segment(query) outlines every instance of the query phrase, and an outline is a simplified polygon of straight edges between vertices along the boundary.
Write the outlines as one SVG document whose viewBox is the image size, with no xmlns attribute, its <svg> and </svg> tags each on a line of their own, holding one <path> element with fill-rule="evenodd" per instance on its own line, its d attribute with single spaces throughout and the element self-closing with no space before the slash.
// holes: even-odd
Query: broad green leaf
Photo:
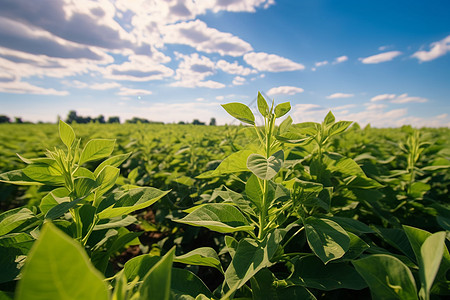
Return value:
<svg viewBox="0 0 450 300">
<path fill-rule="evenodd" d="M 418 299 L 414 278 L 409 268 L 398 259 L 392 256 L 383 254 L 376 254 L 352 262 L 358 272 L 368 284 L 372 294 L 372 299 L 384 299 L 388 300 L 393 299 Z"/>
<path fill-rule="evenodd" d="M 97 177 L 99 173 L 103 170 L 104 167 L 108 165 L 114 167 L 118 167 L 126 160 L 130 157 L 131 153 L 130 151 L 130 153 L 122 154 L 111 157 L 102 162 L 95 170 L 94 173 L 95 177 Z"/>
<path fill-rule="evenodd" d="M 251 125 L 255 125 L 255 118 L 250 108 L 243 104 L 234 102 L 235 103 L 230 103 L 222 105 L 221 105 L 230 115 L 243 122 Z"/>
<path fill-rule="evenodd" d="M 0 221 L 0 236 L 7 234 L 16 230 L 28 224 L 36 222 L 38 220 L 35 215 L 32 211 L 26 208 L 21 208 L 21 209 L 16 212 L 16 213 L 8 215 Z"/>
<path fill-rule="evenodd" d="M 109 156 L 113 152 L 115 144 L 115 140 L 109 139 L 93 139 L 88 142 L 82 151 L 79 163 L 81 165 L 89 161 L 97 160 Z"/>
<path fill-rule="evenodd" d="M 109 219 L 101 219 L 94 228 L 93 231 L 100 230 L 114 228 L 121 227 L 125 227 L 137 222 L 135 221 L 137 221 L 136 217 L 129 215 L 125 216 L 120 216 Z"/>
<path fill-rule="evenodd" d="M 25 175 L 25 173 L 21 170 L 14 170 L 12 171 L 11 171 L 0 174 L 0 182 L 1 182 L 18 185 L 43 185 L 43 183 L 39 182 L 36 181 Z"/>
<path fill-rule="evenodd" d="M 142 284 L 139 289 L 141 299 L 168 300 L 170 299 L 170 290 L 171 282 L 172 266 L 175 249 L 174 246 L 164 257 L 155 264 L 145 276 L 143 280 Z"/>
<path fill-rule="evenodd" d="M 375 231 L 370 227 L 362 222 L 355 219 L 344 217 L 340 217 L 335 216 L 327 218 L 337 223 L 346 230 L 354 233 L 359 235 L 365 233 L 374 233 Z"/>
<path fill-rule="evenodd" d="M 416 258 L 417 264 L 419 267 L 419 273 L 421 277 L 425 278 L 424 267 L 423 269 L 424 264 L 422 254 L 422 248 L 425 241 L 433 235 L 431 233 L 421 229 L 409 226 L 403 225 L 404 232 L 405 232 L 410 243 L 414 254 Z M 440 294 L 449 294 L 449 282 L 446 278 L 446 274 L 450 268 L 450 255 L 448 249 L 444 246 L 442 261 L 439 268 L 438 272 L 435 278 L 435 283 L 432 287 L 432 292 Z M 422 279 L 422 285 L 424 282 Z M 430 265 L 428 262 L 427 265 Z M 426 268 L 429 269 L 429 266 Z"/>
<path fill-rule="evenodd" d="M 240 240 L 233 258 L 229 266 L 225 272 L 225 279 L 228 286 L 231 290 L 235 290 L 241 287 L 260 270 L 273 264 L 270 260 L 274 255 L 278 249 L 280 243 L 284 236 L 285 231 L 275 230 L 267 234 L 263 241 L 259 243 L 255 240 L 247 238 Z"/>
<path fill-rule="evenodd" d="M 78 167 L 75 172 L 74 175 L 74 177 L 87 177 L 94 180 L 96 179 L 96 177 L 93 172 L 92 172 L 86 168 L 82 167 Z"/>
<path fill-rule="evenodd" d="M 170 192 L 171 191 L 163 191 L 150 187 L 145 187 L 139 188 L 132 189 L 126 192 L 115 193 L 114 198 L 116 201 L 114 205 L 108 207 L 102 211 L 98 215 L 99 219 L 113 218 L 119 216 L 126 215 L 136 210 L 142 209 L 147 207 L 151 205 L 157 201 Z"/>
<path fill-rule="evenodd" d="M 406 255 L 410 259 L 414 260 L 414 255 L 416 251 L 412 242 L 409 238 L 407 231 L 404 226 L 404 230 L 396 228 L 376 228 L 376 230 L 380 235 L 385 242 L 396 248 Z M 416 250 L 420 252 L 420 247 Z"/>
<path fill-rule="evenodd" d="M 237 247 L 238 245 L 238 241 L 232 237 L 228 235 L 225 235 L 225 239 L 224 237 L 226 247 L 228 252 L 232 258 L 233 258 L 236 252 Z"/>
<path fill-rule="evenodd" d="M 206 172 L 196 177 L 197 178 L 202 179 L 216 177 L 221 176 L 232 173 L 242 172 L 249 171 L 247 167 L 247 160 L 249 156 L 253 153 L 251 150 L 242 150 L 232 154 L 223 160 L 220 164 L 215 170 Z"/>
<path fill-rule="evenodd" d="M 300 123 L 292 125 L 296 133 L 297 133 L 308 136 L 315 136 L 318 132 L 321 126 L 319 123 L 311 122 L 302 122 L 304 123 Z"/>
<path fill-rule="evenodd" d="M 48 219 L 55 219 L 60 217 L 70 210 L 72 208 L 76 206 L 82 199 L 83 198 L 78 198 L 72 201 L 62 202 L 53 207 L 45 214 L 45 218 Z"/>
<path fill-rule="evenodd" d="M 284 160 L 284 154 L 283 150 L 279 150 L 267 159 L 263 156 L 258 154 L 252 154 L 248 157 L 247 162 L 247 166 L 250 171 L 254 174 L 261 179 L 265 180 L 269 180 L 276 176 L 283 164 Z"/>
<path fill-rule="evenodd" d="M 332 263 L 325 265 L 320 259 L 313 255 L 309 256 L 305 256 L 296 261 L 294 265 L 294 271 L 287 280 L 287 281 L 307 287 L 327 291 L 339 289 L 345 289 L 360 290 L 368 286 L 363 279 L 353 267 L 346 263 Z"/>
<path fill-rule="evenodd" d="M 328 135 L 331 136 L 338 134 L 346 130 L 353 122 L 349 121 L 339 121 L 335 123 L 329 128 Z"/>
<path fill-rule="evenodd" d="M 263 197 L 263 191 L 261 186 L 260 181 L 254 174 L 252 174 L 247 181 L 245 187 L 245 192 L 247 196 L 256 206 L 259 212 L 260 210 L 261 212 Z"/>
<path fill-rule="evenodd" d="M 64 121 L 60 120 L 59 121 L 59 135 L 63 143 L 70 149 L 75 139 L 75 135 L 74 131 L 71 126 L 65 123 Z"/>
<path fill-rule="evenodd" d="M 291 126 L 293 122 L 292 118 L 289 115 L 288 117 L 284 119 L 282 123 L 279 125 L 278 132 L 280 136 L 287 132 Z"/>
<path fill-rule="evenodd" d="M 120 169 L 107 165 L 101 171 L 98 175 L 96 179 L 96 185 L 99 187 L 95 190 L 94 201 L 94 206 L 98 207 L 99 202 L 98 201 L 99 198 L 115 185 L 116 181 L 119 176 L 120 172 Z"/>
<path fill-rule="evenodd" d="M 44 226 L 39 238 L 30 252 L 22 276 L 22 278 L 19 282 L 16 294 L 16 300 L 67 299 L 105 300 L 109 299 L 108 290 L 101 274 L 92 266 L 84 249 L 76 242 L 67 236 L 49 222 Z"/>
<path fill-rule="evenodd" d="M 290 111 L 291 107 L 289 102 L 284 102 L 286 103 L 281 103 L 276 106 L 274 110 L 276 118 L 279 118 L 283 116 Z"/>
<path fill-rule="evenodd" d="M 359 258 L 360 255 L 366 250 L 370 248 L 370 246 L 363 240 L 356 235 L 350 232 L 347 232 L 348 236 L 350 237 L 350 241 L 349 248 L 345 254 L 345 255 L 340 258 L 339 261 L 350 261 Z"/>
<path fill-rule="evenodd" d="M 176 262 L 183 263 L 189 265 L 197 265 L 213 267 L 223 273 L 222 265 L 218 256 L 215 250 L 209 247 L 200 247 L 180 256 L 176 256 L 173 261 Z"/>
<path fill-rule="evenodd" d="M 314 296 L 309 290 L 302 286 L 297 285 L 293 286 L 287 286 L 287 287 L 283 284 L 278 285 L 278 281 L 274 274 L 267 268 L 263 268 L 250 279 L 252 291 L 253 299 L 262 300 L 279 300 L 292 299 L 313 300 L 317 300 Z"/>
<path fill-rule="evenodd" d="M 144 254 L 135 257 L 127 261 L 124 266 L 124 274 L 128 281 L 129 282 L 133 281 L 137 276 L 141 281 L 148 272 L 162 257 L 157 256 L 153 256 L 149 254 Z"/>
<path fill-rule="evenodd" d="M 32 164 L 28 165 L 25 169 L 22 170 L 25 175 L 33 180 L 46 184 L 51 185 L 63 185 L 65 182 L 61 172 L 55 161 L 51 164 L 46 164 L 40 163 Z"/>
<path fill-rule="evenodd" d="M 333 115 L 331 111 L 330 110 L 324 119 L 324 122 L 325 128 L 329 128 L 333 123 L 334 125 L 335 120 L 335 116 Z"/>
<path fill-rule="evenodd" d="M 419 264 L 419 273 L 421 281 L 421 289 L 419 293 L 424 299 L 429 299 L 430 295 L 430 290 L 435 279 L 437 273 L 439 269 L 441 261 L 443 257 L 445 244 L 446 232 L 437 232 L 428 237 L 422 245 L 420 250 L 421 258 Z"/>
<path fill-rule="evenodd" d="M 326 264 L 330 261 L 342 257 L 349 248 L 350 240 L 349 236 L 341 226 L 333 221 L 326 219 L 321 219 L 313 217 L 308 217 L 304 222 L 307 240 L 309 245 L 315 254 Z"/>
<path fill-rule="evenodd" d="M 250 231 L 254 229 L 254 227 L 250 225 L 242 213 L 233 205 L 222 203 L 213 203 L 202 206 L 183 218 L 175 221 L 181 223 L 192 225 L 192 226 L 205 227 L 211 230 L 223 233 L 229 233 L 239 231 Z"/>
<path fill-rule="evenodd" d="M 269 107 L 266 101 L 263 96 L 262 96 L 260 92 L 258 92 L 257 101 L 258 109 L 259 111 L 262 115 L 264 117 L 268 116 L 269 112 Z"/>
<path fill-rule="evenodd" d="M 42 213 L 46 214 L 50 209 L 59 204 L 63 202 L 69 201 L 68 196 L 69 196 L 69 192 L 65 187 L 61 187 L 53 190 L 43 197 L 40 203 L 39 207 Z"/>
<path fill-rule="evenodd" d="M 213 295 L 206 285 L 204 284 L 202 280 L 189 270 L 185 269 L 172 268 L 171 291 L 171 297 L 174 299 L 192 300 L 197 299 L 214 299 Z M 205 298 L 196 298 L 201 295 Z"/>
<path fill-rule="evenodd" d="M 76 197 L 82 197 L 88 195 L 93 189 L 97 187 L 97 185 L 96 181 L 88 177 L 78 177 L 74 179 L 74 192 Z"/>
</svg>

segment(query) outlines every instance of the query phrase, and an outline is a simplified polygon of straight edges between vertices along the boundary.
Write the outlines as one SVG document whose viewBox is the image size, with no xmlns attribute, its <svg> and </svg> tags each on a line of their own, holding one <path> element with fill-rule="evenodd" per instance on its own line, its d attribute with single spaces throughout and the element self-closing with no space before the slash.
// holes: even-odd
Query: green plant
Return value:
<svg viewBox="0 0 450 300">
<path fill-rule="evenodd" d="M 95 167 L 94 172 L 85 167 L 87 163 L 106 158 L 114 151 L 115 140 L 105 139 L 92 139 L 81 149 L 81 141 L 76 139 L 73 129 L 61 120 L 59 126 L 59 135 L 66 149 L 47 150 L 46 157 L 28 159 L 18 155 L 28 165 L 24 169 L 7 172 L 0 175 L 0 181 L 20 185 L 36 185 L 47 192 L 40 202 L 39 209 L 17 208 L 6 212 L 0 215 L 0 251 L 5 254 L 2 259 L 7 267 L 1 270 L 1 282 L 13 281 L 19 273 L 23 261 L 35 239 L 39 237 L 42 224 L 50 220 L 85 248 L 93 263 L 102 273 L 106 273 L 110 257 L 127 244 L 140 244 L 136 239 L 141 233 L 131 232 L 124 227 L 137 222 L 136 218 L 130 215 L 134 211 L 148 207 L 168 193 L 151 187 L 141 187 L 129 185 L 117 186 L 116 182 L 120 172 L 119 167 L 131 154 L 123 154 L 109 157 Z"/>
</svg>

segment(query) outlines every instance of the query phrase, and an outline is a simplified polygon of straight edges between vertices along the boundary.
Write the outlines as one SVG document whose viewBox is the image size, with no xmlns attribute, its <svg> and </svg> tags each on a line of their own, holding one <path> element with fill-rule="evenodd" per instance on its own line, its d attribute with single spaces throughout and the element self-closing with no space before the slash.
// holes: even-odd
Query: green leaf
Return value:
<svg viewBox="0 0 450 300">
<path fill-rule="evenodd" d="M 25 169 L 22 170 L 25 176 L 29 177 L 33 180 L 46 184 L 51 185 L 63 185 L 65 182 L 64 178 L 55 160 L 51 164 L 37 163 L 28 165 Z"/>
<path fill-rule="evenodd" d="M 313 217 L 308 217 L 304 222 L 307 240 L 309 245 L 315 254 L 326 264 L 330 261 L 342 257 L 349 248 L 350 240 L 349 236 L 341 226 L 333 221 L 326 219 L 321 219 Z"/>
<path fill-rule="evenodd" d="M 172 266 L 175 249 L 174 246 L 164 257 L 151 268 L 144 278 L 139 290 L 140 296 L 141 299 L 164 300 L 169 300 L 170 296 L 171 277 L 172 271 Z"/>
<path fill-rule="evenodd" d="M 327 218 L 337 223 L 346 230 L 354 233 L 359 235 L 365 233 L 373 233 L 375 232 L 372 228 L 358 220 L 346 217 L 340 217 L 335 216 Z"/>
<path fill-rule="evenodd" d="M 335 116 L 333 115 L 331 111 L 330 110 L 324 119 L 324 124 L 326 129 L 327 128 L 331 126 L 333 123 L 334 125 L 335 120 Z"/>
<path fill-rule="evenodd" d="M 129 282 L 133 281 L 137 276 L 141 281 L 148 272 L 161 258 L 161 257 L 148 254 L 143 254 L 145 255 L 140 255 L 133 258 L 126 262 L 124 266 L 124 274 L 128 281 Z"/>
<path fill-rule="evenodd" d="M 420 250 L 421 258 L 419 264 L 419 273 L 421 281 L 421 289 L 419 293 L 424 299 L 429 299 L 430 295 L 430 290 L 435 279 L 437 273 L 439 269 L 441 261 L 443 257 L 445 244 L 446 232 L 437 232 L 428 237 L 422 245 Z"/>
<path fill-rule="evenodd" d="M 8 212 L 3 213 L 2 216 L 6 216 L 0 220 L 0 236 L 7 234 L 16 230 L 28 224 L 33 223 L 38 220 L 33 212 L 27 208 L 21 208 L 14 212 L 16 213 L 6 215 Z"/>
<path fill-rule="evenodd" d="M 48 219 L 55 219 L 60 217 L 70 210 L 72 208 L 76 206 L 82 199 L 83 198 L 78 198 L 72 201 L 62 202 L 53 207 L 45 214 L 45 218 Z"/>
<path fill-rule="evenodd" d="M 200 295 L 204 295 L 206 299 L 214 299 L 213 295 L 211 292 L 199 277 L 198 277 L 193 273 L 186 269 L 172 268 L 171 293 L 172 299 L 194 300 Z"/>
<path fill-rule="evenodd" d="M 238 241 L 232 237 L 228 235 L 226 235 L 224 239 L 227 250 L 231 257 L 233 258 L 236 252 L 236 250 L 238 246 Z"/>
<path fill-rule="evenodd" d="M 247 167 L 247 160 L 249 156 L 253 153 L 251 150 L 242 150 L 232 154 L 223 160 L 220 164 L 215 170 L 206 172 L 196 177 L 197 178 L 202 179 L 216 177 L 221 176 L 232 173 L 242 172 L 249 171 Z"/>
<path fill-rule="evenodd" d="M 360 290 L 368 286 L 363 279 L 353 267 L 346 263 L 332 263 L 324 265 L 322 261 L 314 255 L 301 257 L 294 265 L 294 271 L 287 280 L 289 282 L 311 288 L 328 291 L 339 289 L 345 289 Z"/>
<path fill-rule="evenodd" d="M 418 299 L 414 278 L 409 268 L 398 259 L 392 256 L 383 254 L 376 254 L 352 262 L 356 269 L 368 284 L 372 294 L 372 299 L 384 299 L 388 300 L 393 299 Z"/>
<path fill-rule="evenodd" d="M 258 109 L 260 113 L 261 113 L 263 117 L 267 117 L 270 112 L 269 111 L 269 107 L 266 101 L 263 96 L 262 96 L 260 92 L 258 92 L 257 101 Z"/>
<path fill-rule="evenodd" d="M 341 121 L 334 123 L 330 128 L 327 135 L 332 136 L 338 134 L 346 130 L 353 122 L 349 121 Z"/>
<path fill-rule="evenodd" d="M 222 106 L 230 115 L 243 122 L 251 125 L 255 125 L 255 118 L 250 108 L 243 104 L 234 102 L 236 103 L 231 103 L 222 105 Z"/>
<path fill-rule="evenodd" d="M 97 187 L 97 185 L 96 181 L 88 177 L 78 177 L 74 179 L 74 188 L 75 196 L 78 197 L 82 197 L 88 195 L 93 189 Z"/>
<path fill-rule="evenodd" d="M 109 219 L 101 219 L 94 228 L 93 231 L 99 230 L 108 229 L 112 228 L 125 227 L 134 223 L 137 221 L 136 217 L 129 215 L 125 216 L 120 216 Z"/>
<path fill-rule="evenodd" d="M 19 282 L 16 294 L 16 300 L 67 299 L 88 299 L 96 300 L 109 299 L 109 295 L 107 287 L 103 281 L 102 275 L 92 266 L 84 249 L 76 242 L 67 236 L 50 223 L 44 225 L 40 236 L 30 252 L 22 275 L 22 279 Z"/>
<path fill-rule="evenodd" d="M 111 157 L 102 162 L 102 163 L 95 169 L 94 174 L 96 178 L 101 171 L 102 171 L 105 166 L 119 167 L 122 163 L 130 157 L 131 153 L 130 151 L 130 153 L 122 154 Z"/>
<path fill-rule="evenodd" d="M 109 139 L 93 139 L 88 142 L 82 151 L 79 163 L 81 165 L 89 161 L 97 160 L 109 156 L 113 152 L 115 144 L 115 140 Z"/>
<path fill-rule="evenodd" d="M 213 267 L 223 273 L 222 264 L 221 266 L 220 260 L 215 250 L 209 247 L 200 247 L 185 254 L 174 258 L 174 262 L 183 263 L 189 265 L 197 265 Z"/>
<path fill-rule="evenodd" d="M 223 233 L 229 233 L 239 231 L 250 231 L 254 229 L 254 227 L 250 225 L 242 213 L 233 205 L 222 203 L 214 203 L 210 204 L 207 204 L 197 209 L 183 218 L 175 221 L 181 223 L 192 225 L 192 226 L 205 227 L 211 230 Z"/>
<path fill-rule="evenodd" d="M 43 197 L 39 206 L 40 209 L 42 213 L 46 214 L 51 208 L 63 202 L 69 201 L 69 192 L 65 187 L 61 187 L 53 190 Z"/>
<path fill-rule="evenodd" d="M 263 241 L 259 243 L 255 240 L 247 238 L 240 240 L 233 258 L 229 266 L 225 272 L 225 279 L 228 286 L 231 290 L 235 290 L 241 287 L 260 270 L 273 264 L 270 260 L 277 251 L 280 243 L 284 236 L 285 231 L 275 230 L 267 234 Z"/>
<path fill-rule="evenodd" d="M 286 103 L 281 103 L 276 106 L 274 111 L 275 113 L 276 118 L 279 118 L 283 116 L 290 111 L 291 107 L 289 102 L 284 102 Z"/>
<path fill-rule="evenodd" d="M 70 149 L 75 139 L 75 135 L 74 131 L 71 126 L 65 123 L 64 121 L 60 120 L 59 121 L 59 135 L 63 143 Z"/>
<path fill-rule="evenodd" d="M 120 172 L 120 169 L 107 165 L 101 171 L 98 175 L 96 179 L 96 185 L 98 185 L 98 187 L 95 191 L 94 202 L 94 206 L 98 207 L 98 203 L 99 204 L 97 200 L 115 185 L 116 181 L 119 176 Z"/>
<path fill-rule="evenodd" d="M 98 214 L 99 219 L 113 218 L 119 216 L 126 215 L 136 210 L 142 209 L 147 207 L 151 205 L 157 201 L 170 192 L 171 191 L 162 191 L 158 189 L 150 187 L 145 187 L 141 188 L 137 188 L 125 192 L 114 193 L 115 204 L 105 209 Z"/>
<path fill-rule="evenodd" d="M 258 154 L 252 154 L 248 157 L 247 162 L 247 166 L 250 171 L 254 174 L 261 179 L 265 180 L 269 180 L 273 178 L 278 173 L 282 166 L 284 161 L 284 154 L 283 150 L 279 150 L 267 159 L 263 156 Z"/>
<path fill-rule="evenodd" d="M 287 132 L 290 128 L 293 122 L 292 118 L 289 115 L 288 117 L 284 119 L 282 123 L 279 125 L 278 132 L 279 135 L 282 135 Z"/>
<path fill-rule="evenodd" d="M 0 174 L 0 182 L 1 182 L 18 185 L 43 185 L 43 183 L 38 182 L 26 176 L 23 170 L 14 170 L 12 171 L 11 171 Z"/>
</svg>

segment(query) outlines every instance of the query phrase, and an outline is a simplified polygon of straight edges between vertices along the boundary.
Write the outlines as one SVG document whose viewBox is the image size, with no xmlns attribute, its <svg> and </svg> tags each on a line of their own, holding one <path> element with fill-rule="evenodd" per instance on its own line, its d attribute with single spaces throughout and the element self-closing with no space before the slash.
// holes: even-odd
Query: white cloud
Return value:
<svg viewBox="0 0 450 300">
<path fill-rule="evenodd" d="M 67 91 L 59 91 L 52 88 L 45 88 L 33 85 L 27 82 L 19 81 L 16 81 L 9 82 L 0 82 L 0 92 L 6 93 L 23 94 L 31 94 L 46 95 L 65 96 L 69 94 Z"/>
<path fill-rule="evenodd" d="M 164 26 L 163 32 L 164 42 L 171 44 L 183 44 L 188 45 L 194 48 L 198 51 L 202 51 L 208 53 L 218 53 L 221 55 L 240 56 L 248 52 L 253 50 L 250 44 L 229 33 L 221 32 L 216 29 L 208 27 L 207 24 L 199 20 L 194 20 L 196 21 L 185 22 Z"/>
<path fill-rule="evenodd" d="M 408 115 L 408 109 L 405 108 L 386 110 L 387 106 L 383 104 L 375 104 L 369 102 L 363 106 L 363 110 L 354 112 L 350 112 L 347 110 L 340 110 L 336 108 L 331 109 L 337 120 L 347 120 L 356 122 L 363 126 L 364 126 L 370 123 L 372 127 L 399 127 L 403 125 L 411 125 L 415 127 L 448 127 L 450 124 L 450 119 L 448 115 L 444 114 L 427 118 L 419 117 Z M 310 104 L 298 104 L 293 106 L 291 116 L 295 122 L 322 122 L 324 118 L 330 109 L 316 104 L 308 103 Z"/>
<path fill-rule="evenodd" d="M 105 77 L 111 79 L 119 80 L 142 81 L 160 80 L 166 77 L 172 76 L 174 72 L 173 70 L 157 62 L 153 58 L 142 55 L 129 55 L 129 61 L 123 63 L 119 65 L 111 65 L 105 68 L 103 72 Z"/>
<path fill-rule="evenodd" d="M 219 60 L 216 64 L 217 68 L 222 70 L 223 71 L 230 74 L 234 74 L 244 76 L 246 76 L 252 73 L 256 73 L 258 71 L 247 68 L 240 65 L 236 61 L 232 63 L 230 63 L 224 60 Z"/>
<path fill-rule="evenodd" d="M 250 65 L 256 69 L 260 71 L 279 72 L 289 71 L 302 70 L 305 68 L 304 65 L 294 62 L 288 59 L 274 54 L 270 54 L 262 52 L 254 53 L 256 52 L 252 52 L 244 55 L 244 59 L 246 63 Z"/>
<path fill-rule="evenodd" d="M 412 97 L 407 95 L 409 94 L 405 93 L 403 94 L 402 94 L 390 101 L 393 103 L 409 103 L 413 102 L 418 103 L 424 103 L 428 101 L 428 99 L 427 98 L 417 97 Z"/>
<path fill-rule="evenodd" d="M 371 97 L 371 102 L 389 100 L 389 102 L 399 104 L 416 102 L 414 103 L 424 103 L 428 101 L 428 99 L 427 98 L 419 97 L 414 97 L 410 96 L 409 97 L 407 93 L 405 93 L 400 95 L 392 94 L 384 94 L 378 95 L 372 98 Z"/>
<path fill-rule="evenodd" d="M 298 87 L 288 86 L 278 86 L 280 87 L 275 87 L 270 89 L 267 93 L 268 96 L 276 95 L 280 94 L 293 95 L 297 93 L 301 93 L 304 92 L 304 89 Z"/>
<path fill-rule="evenodd" d="M 232 84 L 235 85 L 243 85 L 246 81 L 246 79 L 242 77 L 238 76 L 237 76 L 233 79 Z"/>
<path fill-rule="evenodd" d="M 393 60 L 396 57 L 402 54 L 402 52 L 398 51 L 388 51 L 390 52 L 386 52 L 371 56 L 364 58 L 360 58 L 361 62 L 365 64 L 376 64 L 384 62 Z"/>
<path fill-rule="evenodd" d="M 395 98 L 397 96 L 394 94 L 380 94 L 382 95 L 378 95 L 372 98 L 371 99 L 372 102 L 387 100 L 391 100 Z"/>
<path fill-rule="evenodd" d="M 170 85 L 172 86 L 193 88 L 196 87 L 203 87 L 215 89 L 221 88 L 225 87 L 225 85 L 216 81 L 208 80 L 205 81 L 205 78 L 214 74 L 215 74 L 215 63 L 205 56 L 201 56 L 196 53 L 189 55 L 185 55 L 180 53 L 176 53 L 177 60 L 182 60 L 179 65 L 174 79 L 178 80 Z"/>
<path fill-rule="evenodd" d="M 135 89 L 123 87 L 121 87 L 119 93 L 118 91 L 117 95 L 126 96 L 136 96 L 151 95 L 152 93 L 152 92 L 147 90 L 141 89 Z"/>
<path fill-rule="evenodd" d="M 340 93 L 335 93 L 333 94 L 332 94 L 326 97 L 327 99 L 331 99 L 346 98 L 354 97 L 354 94 Z"/>
<path fill-rule="evenodd" d="M 450 52 L 450 35 L 445 38 L 439 41 L 432 43 L 430 46 L 431 49 L 429 51 L 425 51 L 423 50 L 415 52 L 412 56 L 413 57 L 417 58 L 420 62 L 429 61 L 433 60 L 439 57 L 444 55 L 448 52 Z"/>
<path fill-rule="evenodd" d="M 333 63 L 334 64 L 338 64 L 344 62 L 348 60 L 348 57 L 344 55 L 345 56 L 340 56 L 335 59 Z"/>
<path fill-rule="evenodd" d="M 326 61 L 316 62 L 315 65 L 317 67 L 323 66 L 328 64 L 328 61 L 324 60 Z"/>
</svg>

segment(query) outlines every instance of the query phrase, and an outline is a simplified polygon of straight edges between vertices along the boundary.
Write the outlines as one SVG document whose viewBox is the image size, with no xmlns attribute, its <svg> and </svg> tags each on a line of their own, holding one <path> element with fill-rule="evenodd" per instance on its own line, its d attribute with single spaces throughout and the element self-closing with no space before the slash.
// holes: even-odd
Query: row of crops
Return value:
<svg viewBox="0 0 450 300">
<path fill-rule="evenodd" d="M 449 191 L 450 181 L 450 132 L 448 128 L 418 130 L 407 127 L 392 129 L 363 128 L 349 121 L 337 121 L 330 111 L 321 123 L 310 122 L 294 124 L 289 116 L 290 103 L 270 104 L 258 94 L 258 113 L 265 123 L 257 127 L 254 113 L 245 105 L 237 103 L 223 104 L 225 110 L 245 125 L 239 127 L 143 124 L 105 124 L 69 125 L 61 121 L 56 125 L 0 125 L 0 299 L 331 299 L 444 299 L 450 295 L 450 256 L 448 250 L 450 223 Z"/>
</svg>

